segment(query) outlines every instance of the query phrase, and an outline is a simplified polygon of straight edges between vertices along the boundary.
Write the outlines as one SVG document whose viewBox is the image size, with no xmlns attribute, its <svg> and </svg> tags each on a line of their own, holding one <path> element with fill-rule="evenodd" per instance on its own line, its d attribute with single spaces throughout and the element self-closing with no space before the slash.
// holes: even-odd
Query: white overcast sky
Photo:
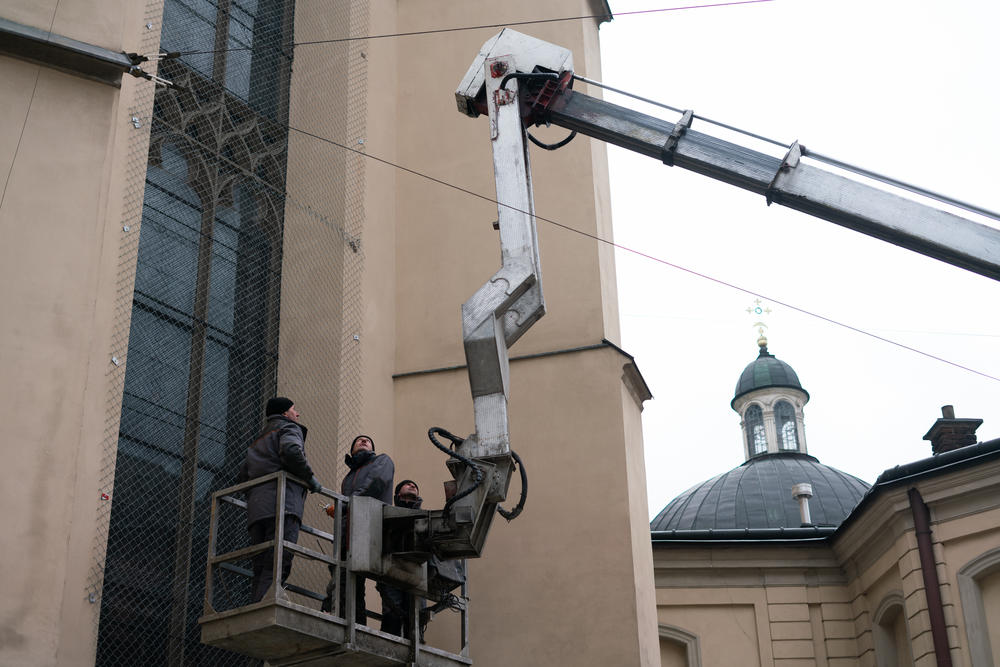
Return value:
<svg viewBox="0 0 1000 667">
<path fill-rule="evenodd" d="M 997 161 L 1000 156 L 999 4 L 980 0 L 777 0 L 764 3 L 619 17 L 601 28 L 604 83 L 786 142 L 797 139 L 818 152 L 994 210 L 1000 210 Z M 616 242 L 999 377 L 1000 369 L 1000 284 L 779 206 L 767 207 L 762 197 L 609 146 Z M 634 356 L 654 395 L 643 412 L 650 517 L 681 491 L 743 462 L 739 417 L 728 407 L 739 373 L 757 354 L 751 296 L 619 250 L 617 260 L 623 347 Z M 771 304 L 767 333 L 772 354 L 792 365 L 812 399 L 804 411 L 808 449 L 823 462 L 872 482 L 883 469 L 930 455 L 929 444 L 921 439 L 946 404 L 954 404 L 958 416 L 984 418 L 979 439 L 1000 438 L 1000 383 Z M 610 0 L 616 13 L 684 4 Z M 606 92 L 606 99 L 630 106 L 637 105 Z M 676 114 L 644 108 L 673 121 Z M 710 131 L 696 119 L 694 129 Z"/>
</svg>

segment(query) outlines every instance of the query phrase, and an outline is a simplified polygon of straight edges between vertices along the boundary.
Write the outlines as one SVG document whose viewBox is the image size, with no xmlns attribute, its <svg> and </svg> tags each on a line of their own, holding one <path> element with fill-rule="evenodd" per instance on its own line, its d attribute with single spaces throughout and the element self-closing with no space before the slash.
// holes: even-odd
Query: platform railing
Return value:
<svg viewBox="0 0 1000 667">
<path fill-rule="evenodd" d="M 208 557 L 206 576 L 204 613 L 215 613 L 213 576 L 220 570 L 244 577 L 252 577 L 252 571 L 236 566 L 234 562 L 248 559 L 272 549 L 272 579 L 264 598 L 273 600 L 282 595 L 278 582 L 287 551 L 301 558 L 322 562 L 333 568 L 345 567 L 346 563 L 339 557 L 341 550 L 339 531 L 327 532 L 305 524 L 301 524 L 300 533 L 314 537 L 321 544 L 330 544 L 330 554 L 324 548 L 319 551 L 284 540 L 284 505 L 287 479 L 300 482 L 305 489 L 306 484 L 284 472 L 279 471 L 213 493 L 209 526 Z M 246 528 L 245 510 L 246 502 L 238 497 L 253 487 L 277 481 L 274 539 L 222 554 L 217 553 L 217 540 L 221 505 L 228 505 L 242 509 L 237 514 L 242 522 L 242 530 Z M 334 525 L 338 525 L 348 498 L 324 488 L 317 494 L 327 499 L 336 507 L 337 515 Z M 321 602 L 325 596 L 317 592 L 292 584 L 285 584 L 284 589 Z M 284 549 L 274 550 L 276 543 L 283 543 Z M 235 598 L 227 592 L 227 596 L 231 603 Z M 220 577 L 220 581 L 225 587 L 225 579 Z"/>
<path fill-rule="evenodd" d="M 356 619 L 357 575 L 379 580 L 369 574 L 353 572 L 350 568 L 350 555 L 343 542 L 343 527 L 351 499 L 325 488 L 308 498 L 312 504 L 319 495 L 321 504 L 333 506 L 332 532 L 301 523 L 299 542 L 306 536 L 316 539 L 318 550 L 284 539 L 286 480 L 308 486 L 283 470 L 217 491 L 212 495 L 208 541 L 203 615 L 200 620 L 204 642 L 268 661 L 269 665 L 294 664 L 338 665 L 350 663 L 349 656 L 359 653 L 385 660 L 369 664 L 470 665 L 466 584 L 461 589 L 460 654 L 453 654 L 423 643 L 419 627 L 421 598 L 417 595 L 410 595 L 409 634 L 412 640 L 385 633 L 367 626 L 368 619 L 381 619 L 381 614 L 365 609 L 365 618 Z M 252 487 L 276 483 L 274 539 L 223 553 L 218 552 L 220 524 L 227 531 L 246 531 L 246 502 L 240 498 Z M 325 591 L 315 591 L 301 585 L 281 581 L 282 567 L 288 556 L 324 564 L 330 575 Z M 245 604 L 253 571 L 238 564 L 271 550 L 272 576 L 263 599 Z M 319 610 L 324 599 L 329 601 L 330 612 Z M 241 588 L 235 590 L 230 579 L 238 578 Z"/>
</svg>

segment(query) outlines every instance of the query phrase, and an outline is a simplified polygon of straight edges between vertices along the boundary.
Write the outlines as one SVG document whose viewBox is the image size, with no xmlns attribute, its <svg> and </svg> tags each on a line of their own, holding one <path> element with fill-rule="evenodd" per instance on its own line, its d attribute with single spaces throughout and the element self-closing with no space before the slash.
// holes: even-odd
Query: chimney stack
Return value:
<svg viewBox="0 0 1000 667">
<path fill-rule="evenodd" d="M 978 427 L 983 423 L 983 419 L 956 419 L 953 405 L 946 405 L 941 408 L 943 418 L 939 418 L 922 439 L 931 441 L 933 454 L 936 455 L 970 445 L 976 444 L 977 440 L 975 433 Z"/>
</svg>

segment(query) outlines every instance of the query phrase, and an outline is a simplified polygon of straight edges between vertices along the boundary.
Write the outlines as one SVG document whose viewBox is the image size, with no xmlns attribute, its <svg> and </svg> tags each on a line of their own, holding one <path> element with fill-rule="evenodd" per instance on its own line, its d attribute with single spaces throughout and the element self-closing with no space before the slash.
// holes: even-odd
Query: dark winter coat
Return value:
<svg viewBox="0 0 1000 667">
<path fill-rule="evenodd" d="M 248 449 L 246 459 L 239 472 L 237 482 L 248 481 L 280 470 L 284 470 L 306 481 L 313 479 L 313 472 L 304 454 L 304 444 L 307 432 L 307 427 L 280 415 L 270 416 L 265 426 Z M 250 488 L 247 493 L 247 516 L 248 524 L 275 517 L 277 484 L 273 481 Z M 285 498 L 285 516 L 302 517 L 307 488 L 290 480 L 286 485 Z"/>
<path fill-rule="evenodd" d="M 387 583 L 379 582 L 376 587 L 380 594 L 382 602 L 382 616 L 381 631 L 408 638 L 411 634 L 410 611 L 412 595 Z M 422 504 L 422 498 L 415 501 L 405 501 L 394 495 L 393 501 L 396 506 L 411 509 L 420 509 Z M 419 607 L 422 611 L 425 607 L 425 599 L 419 599 Z M 420 638 L 423 642 L 423 629 L 421 625 Z"/>
<path fill-rule="evenodd" d="M 341 485 L 341 494 L 348 496 L 363 496 L 376 498 L 388 505 L 392 504 L 394 465 L 390 457 L 385 454 L 376 454 L 370 451 L 362 450 L 352 456 L 345 457 L 349 470 Z"/>
</svg>

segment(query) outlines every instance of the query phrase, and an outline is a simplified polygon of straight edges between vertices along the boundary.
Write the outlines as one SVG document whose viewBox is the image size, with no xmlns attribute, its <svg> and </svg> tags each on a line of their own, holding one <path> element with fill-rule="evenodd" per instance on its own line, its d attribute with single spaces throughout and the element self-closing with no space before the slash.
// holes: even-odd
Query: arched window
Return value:
<svg viewBox="0 0 1000 667">
<path fill-rule="evenodd" d="M 749 451 L 751 456 L 767 452 L 767 444 L 763 419 L 763 415 L 760 406 L 754 404 L 747 409 L 744 416 L 745 429 Z"/>
<path fill-rule="evenodd" d="M 661 664 L 665 667 L 701 667 L 702 663 L 699 640 L 697 636 L 676 626 L 659 624 L 659 629 Z"/>
<path fill-rule="evenodd" d="M 973 667 L 984 667 L 999 664 L 995 661 L 1000 655 L 1000 548 L 995 548 L 974 559 L 959 570 L 957 576 L 970 651 L 971 660 Z"/>
<path fill-rule="evenodd" d="M 789 451 L 796 451 L 800 448 L 798 446 L 795 415 L 793 407 L 786 401 L 779 401 L 775 406 L 775 417 L 776 427 L 779 439 L 779 449 Z"/>
<path fill-rule="evenodd" d="M 893 592 L 880 604 L 874 615 L 873 631 L 875 642 L 876 659 L 878 667 L 912 667 L 913 663 L 910 638 L 907 625 L 903 598 L 901 593 Z"/>
</svg>

